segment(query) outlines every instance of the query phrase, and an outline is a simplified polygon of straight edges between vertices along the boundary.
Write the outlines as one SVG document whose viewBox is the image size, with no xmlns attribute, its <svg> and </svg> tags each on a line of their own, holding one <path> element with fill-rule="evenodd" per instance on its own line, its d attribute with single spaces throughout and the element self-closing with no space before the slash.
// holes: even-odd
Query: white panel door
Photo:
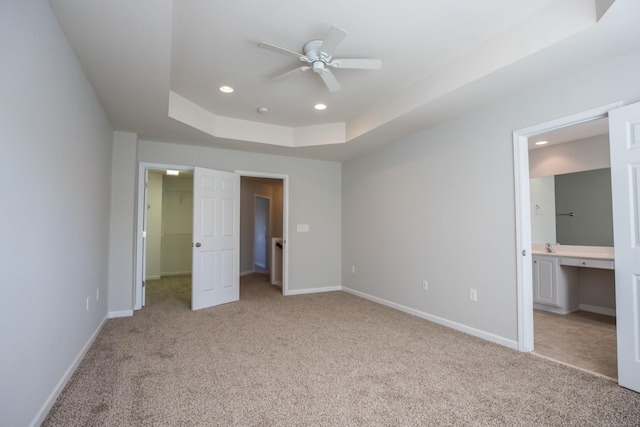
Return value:
<svg viewBox="0 0 640 427">
<path fill-rule="evenodd" d="M 611 111 L 609 117 L 613 210 L 614 218 L 615 278 L 618 356 L 618 381 L 621 386 L 640 392 L 640 102 Z"/>
<path fill-rule="evenodd" d="M 239 211 L 240 177 L 233 173 L 212 170 L 196 167 L 194 173 L 193 245 L 192 298 L 192 309 L 196 310 L 239 300 Z"/>
</svg>

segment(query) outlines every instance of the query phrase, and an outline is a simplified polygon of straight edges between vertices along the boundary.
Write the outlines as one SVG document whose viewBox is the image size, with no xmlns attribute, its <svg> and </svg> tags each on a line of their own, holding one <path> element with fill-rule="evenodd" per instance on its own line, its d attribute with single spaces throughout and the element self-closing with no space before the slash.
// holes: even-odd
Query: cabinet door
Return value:
<svg viewBox="0 0 640 427">
<path fill-rule="evenodd" d="M 534 302 L 559 307 L 559 302 L 557 278 L 557 260 L 553 257 L 533 257 L 533 298 Z"/>
</svg>

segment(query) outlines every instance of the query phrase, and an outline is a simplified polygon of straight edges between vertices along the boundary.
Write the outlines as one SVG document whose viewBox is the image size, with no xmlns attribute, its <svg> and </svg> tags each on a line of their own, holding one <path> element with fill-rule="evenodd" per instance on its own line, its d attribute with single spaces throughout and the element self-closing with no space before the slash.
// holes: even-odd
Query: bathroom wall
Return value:
<svg viewBox="0 0 640 427">
<path fill-rule="evenodd" d="M 556 242 L 556 225 L 555 180 L 555 176 L 544 176 L 530 179 L 530 193 L 531 221 L 532 243 L 545 243 Z"/>
<path fill-rule="evenodd" d="M 563 174 L 567 173 L 606 168 L 610 166 L 609 140 L 608 135 L 600 135 L 592 137 L 536 149 L 529 151 L 529 160 L 530 178 Z"/>
<path fill-rule="evenodd" d="M 611 168 L 605 168 L 555 176 L 556 236 L 556 241 L 562 244 L 592 246 L 613 246 L 613 225 L 611 179 Z M 573 212 L 573 216 L 567 214 Z"/>
</svg>

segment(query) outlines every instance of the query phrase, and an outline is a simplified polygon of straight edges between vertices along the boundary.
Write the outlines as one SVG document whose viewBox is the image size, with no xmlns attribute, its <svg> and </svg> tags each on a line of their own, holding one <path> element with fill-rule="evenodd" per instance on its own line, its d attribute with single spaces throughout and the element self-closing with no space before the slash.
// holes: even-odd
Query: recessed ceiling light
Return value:
<svg viewBox="0 0 640 427">
<path fill-rule="evenodd" d="M 178 176 L 179 174 L 179 170 L 168 170 L 166 171 L 167 175 L 173 175 Z"/>
<path fill-rule="evenodd" d="M 548 141 L 539 141 L 534 144 L 536 145 L 544 145 L 548 143 Z"/>
<path fill-rule="evenodd" d="M 324 104 L 320 103 L 318 104 L 317 104 L 313 107 L 317 110 L 324 110 L 328 107 Z"/>
<path fill-rule="evenodd" d="M 219 87 L 219 90 L 224 93 L 231 93 L 235 90 L 232 87 L 224 85 Z"/>
<path fill-rule="evenodd" d="M 268 114 L 269 112 L 268 108 L 264 107 L 261 107 L 257 109 L 257 112 L 260 114 Z"/>
</svg>

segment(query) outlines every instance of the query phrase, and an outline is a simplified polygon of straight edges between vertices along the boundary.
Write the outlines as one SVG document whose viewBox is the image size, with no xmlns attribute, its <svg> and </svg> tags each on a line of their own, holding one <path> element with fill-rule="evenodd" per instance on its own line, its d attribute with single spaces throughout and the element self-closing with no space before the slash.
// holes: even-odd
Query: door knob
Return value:
<svg viewBox="0 0 640 427">
<path fill-rule="evenodd" d="M 196 248 L 197 247 L 201 247 L 201 243 L 200 242 L 196 242 L 198 243 L 195 243 Z"/>
</svg>

